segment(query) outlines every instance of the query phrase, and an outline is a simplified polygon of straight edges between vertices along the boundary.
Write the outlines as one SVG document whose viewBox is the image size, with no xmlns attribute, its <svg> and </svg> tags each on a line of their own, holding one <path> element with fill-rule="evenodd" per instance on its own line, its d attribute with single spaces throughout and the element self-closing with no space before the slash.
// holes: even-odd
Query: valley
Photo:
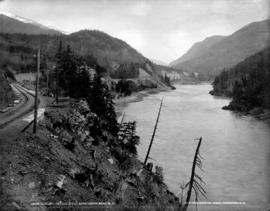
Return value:
<svg viewBox="0 0 270 211">
<path fill-rule="evenodd" d="M 50 210 L 53 206 L 57 209 L 128 210 L 251 210 L 268 209 L 270 202 L 269 184 L 270 94 L 270 19 L 255 18 L 248 24 L 240 18 L 235 31 L 227 35 L 219 35 L 217 26 L 201 41 L 196 42 L 180 56 L 181 49 L 197 37 L 181 18 L 173 20 L 173 30 L 167 33 L 164 23 L 172 14 L 161 14 L 158 22 L 149 14 L 161 5 L 159 13 L 169 6 L 172 11 L 175 6 L 161 1 L 148 7 L 145 1 L 135 9 L 118 11 L 122 20 L 114 21 L 115 15 L 109 12 L 117 7 L 98 2 L 82 2 L 87 5 L 93 4 L 96 11 L 86 13 L 98 17 L 110 30 L 106 33 L 103 26 L 95 28 L 90 17 L 81 20 L 90 29 L 77 29 L 80 24 L 75 21 L 78 16 L 72 8 L 63 25 L 75 27 L 68 33 L 24 17 L 7 12 L 0 12 L 0 176 L 0 210 Z M 127 31 L 111 33 L 113 20 L 116 28 L 121 23 Z M 144 24 L 133 30 L 122 22 Z M 171 62 L 160 61 L 155 55 L 165 58 L 179 57 Z M 210 29 L 203 24 L 200 36 Z M 182 4 L 187 11 L 194 6 Z M 123 2 L 117 1 L 117 6 L 122 7 Z M 38 16 L 42 21 L 51 19 Z M 39 97 L 34 98 L 36 89 Z M 149 35 L 144 37 L 142 31 Z M 198 3 L 202 11 L 204 7 Z M 189 28 L 190 32 L 183 32 Z"/>
</svg>

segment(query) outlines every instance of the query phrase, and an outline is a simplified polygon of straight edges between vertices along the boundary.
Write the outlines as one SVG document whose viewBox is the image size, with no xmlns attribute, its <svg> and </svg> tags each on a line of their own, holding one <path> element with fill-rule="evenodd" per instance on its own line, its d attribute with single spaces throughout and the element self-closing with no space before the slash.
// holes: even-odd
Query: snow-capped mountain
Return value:
<svg viewBox="0 0 270 211">
<path fill-rule="evenodd" d="M 0 11 L 0 33 L 15 33 L 34 34 L 48 34 L 53 35 L 62 34 L 64 33 L 52 27 L 48 27 L 41 24 L 32 20 L 28 19 L 9 13 Z"/>
</svg>

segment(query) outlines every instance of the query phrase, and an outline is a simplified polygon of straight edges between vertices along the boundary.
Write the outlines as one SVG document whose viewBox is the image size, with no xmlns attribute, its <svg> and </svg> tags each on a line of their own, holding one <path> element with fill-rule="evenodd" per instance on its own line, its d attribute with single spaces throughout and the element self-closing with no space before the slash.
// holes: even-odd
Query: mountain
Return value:
<svg viewBox="0 0 270 211">
<path fill-rule="evenodd" d="M 200 42 L 195 43 L 183 56 L 178 59 L 174 61 L 169 64 L 171 66 L 175 66 L 180 63 L 197 57 L 198 56 L 209 49 L 212 46 L 216 43 L 220 41 L 226 37 L 224 36 L 212 36 L 210 37 L 209 37 Z"/>
<path fill-rule="evenodd" d="M 103 66 L 112 71 L 116 70 L 121 64 L 126 63 L 140 63 L 138 64 L 150 63 L 150 61 L 125 42 L 119 39 L 113 37 L 103 32 L 95 30 L 83 30 L 78 32 L 73 33 L 65 37 L 64 41 L 71 45 L 75 52 L 81 55 L 85 55 L 90 54 L 97 58 L 99 64 Z"/>
<path fill-rule="evenodd" d="M 7 22 L 12 23 L 7 27 L 1 27 L 5 30 L 0 31 L 0 58 L 1 56 L 0 66 L 8 66 L 18 73 L 35 71 L 35 64 L 32 55 L 36 53 L 37 48 L 40 48 L 42 56 L 41 63 L 41 69 L 52 69 L 55 65 L 56 60 L 55 56 L 61 40 L 64 47 L 70 46 L 75 55 L 86 58 L 93 57 L 100 66 L 106 69 L 107 76 L 111 76 L 113 78 L 126 78 L 143 80 L 142 75 L 146 76 L 144 80 L 150 81 L 151 84 L 163 84 L 159 82 L 167 71 L 172 75 L 170 68 L 161 68 L 137 51 L 124 41 L 97 30 L 83 30 L 67 35 L 46 27 L 34 22 L 21 17 L 1 15 L 3 25 L 8 25 Z M 46 31 L 39 33 L 41 29 Z M 11 28 L 12 25 L 19 25 Z M 31 28 L 27 29 L 26 25 Z"/>
<path fill-rule="evenodd" d="M 42 25 L 34 21 L 11 14 L 3 13 L 5 14 L 0 14 L 0 22 L 1 26 L 0 35 L 1 45 L 0 52 L 1 60 L 0 65 L 9 64 L 18 72 L 26 72 L 30 70 L 33 62 L 32 55 L 39 46 L 42 52 L 46 56 L 47 62 L 51 65 L 53 65 L 55 58 L 54 59 L 60 40 L 61 40 L 64 46 L 70 45 L 75 54 L 82 56 L 90 55 L 96 58 L 99 64 L 104 67 L 110 72 L 116 71 L 122 64 L 138 64 L 143 67 L 147 63 L 151 63 L 150 61 L 122 40 L 115 38 L 103 32 L 95 30 L 83 30 L 67 35 L 61 33 L 61 32 Z"/>
<path fill-rule="evenodd" d="M 230 68 L 234 66 L 246 58 L 262 50 L 266 47 L 270 45 L 270 18 L 264 21 L 251 23 L 230 35 L 225 37 L 212 37 L 207 39 L 202 42 L 195 45 L 182 57 L 177 60 L 171 64 L 173 68 L 179 69 L 186 72 L 198 72 L 200 77 L 206 79 L 214 75 L 218 75 L 224 68 Z M 201 48 L 201 46 L 205 46 L 207 48 Z"/>
<path fill-rule="evenodd" d="M 26 19 L 21 17 L 4 13 L 6 14 L 0 14 L 0 33 L 13 33 L 32 34 L 40 34 L 57 35 L 62 34 L 61 32 L 51 28 L 45 26 L 31 20 Z"/>
<path fill-rule="evenodd" d="M 0 58 L 1 56 L 0 66 L 8 66 L 16 72 L 18 73 L 35 71 L 35 63 L 32 55 L 36 53 L 37 48 L 40 48 L 42 56 L 41 61 L 41 69 L 52 69 L 55 65 L 56 59 L 55 57 L 60 41 L 62 41 L 64 47 L 70 46 L 75 55 L 86 58 L 93 57 L 100 66 L 106 69 L 106 74 L 114 78 L 121 78 L 140 79 L 142 80 L 139 73 L 145 72 L 147 81 L 152 84 L 157 84 L 161 85 L 160 80 L 161 71 L 155 66 L 155 64 L 141 54 L 125 42 L 119 39 L 113 37 L 103 32 L 95 30 L 82 30 L 68 35 L 59 33 L 53 34 L 46 33 L 40 34 L 19 32 L 19 27 L 15 33 L 0 33 Z M 2 16 L 4 19 L 8 19 L 11 22 L 18 23 L 18 19 Z M 20 22 L 20 24 L 26 24 L 21 22 Z M 6 31 L 8 30 L 4 27 Z"/>
<path fill-rule="evenodd" d="M 135 64 L 141 66 L 145 66 L 146 63 L 151 64 L 151 62 L 125 42 L 116 38 L 114 38 L 103 32 L 92 30 L 84 30 L 68 35 L 44 35 L 46 34 L 38 35 L 16 34 L 0 34 L 1 43 L 0 54 L 2 57 L 0 64 L 1 65 L 8 63 L 12 65 L 15 70 L 23 72 L 29 70 L 27 65 L 33 62 L 33 54 L 39 46 L 44 57 L 46 57 L 47 63 L 53 65 L 60 40 L 62 41 L 64 47 L 69 45 L 76 55 L 84 57 L 87 56 L 91 56 L 95 57 L 98 63 L 110 72 L 117 71 L 118 68 L 125 64 Z M 27 66 L 27 67 L 20 66 L 22 65 Z"/>
<path fill-rule="evenodd" d="M 224 71 L 216 77 L 213 83 L 213 89 L 210 93 L 214 95 L 223 95 L 232 97 L 232 101 L 228 107 L 226 107 L 227 109 L 245 111 L 249 111 L 255 108 L 270 109 L 270 47 L 269 47 L 255 54 L 241 62 L 234 67 L 226 71 Z"/>
</svg>

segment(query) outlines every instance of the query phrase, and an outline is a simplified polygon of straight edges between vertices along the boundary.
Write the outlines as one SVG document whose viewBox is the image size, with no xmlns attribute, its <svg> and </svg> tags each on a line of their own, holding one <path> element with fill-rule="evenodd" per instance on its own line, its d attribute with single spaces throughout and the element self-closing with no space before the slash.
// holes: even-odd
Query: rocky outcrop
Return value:
<svg viewBox="0 0 270 211">
<path fill-rule="evenodd" d="M 3 71 L 0 70 L 0 109 L 4 108 L 9 105 L 8 104 L 12 103 L 15 97 L 11 87 L 8 82 L 6 75 Z"/>
</svg>

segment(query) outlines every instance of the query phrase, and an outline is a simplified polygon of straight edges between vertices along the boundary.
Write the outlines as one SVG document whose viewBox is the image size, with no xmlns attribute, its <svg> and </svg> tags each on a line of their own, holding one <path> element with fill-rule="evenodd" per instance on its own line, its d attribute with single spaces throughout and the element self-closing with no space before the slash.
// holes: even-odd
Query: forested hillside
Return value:
<svg viewBox="0 0 270 211">
<path fill-rule="evenodd" d="M 55 60 L 55 55 L 60 39 L 66 47 L 69 44 L 76 54 L 80 56 L 85 56 L 90 55 L 95 57 L 100 65 L 107 69 L 110 72 L 116 71 L 121 64 L 136 63 L 143 65 L 151 62 L 144 57 L 126 43 L 116 38 L 114 38 L 102 32 L 96 31 L 82 31 L 69 35 L 49 36 L 51 35 L 37 35 L 15 34 L 0 34 L 1 56 L 2 57 L 1 64 L 7 63 L 13 66 L 16 71 L 28 71 L 32 62 L 32 56 L 36 49 L 40 46 L 44 58 L 43 62 L 51 65 Z"/>
<path fill-rule="evenodd" d="M 69 46 L 73 54 L 86 60 L 93 59 L 95 64 L 97 62 L 98 66 L 104 69 L 103 75 L 116 79 L 137 79 L 149 85 L 146 86 L 165 86 L 160 77 L 162 74 L 158 66 L 154 64 L 126 43 L 126 42 L 110 36 L 104 32 L 85 30 L 69 35 L 37 35 L 15 34 L 0 34 L 0 58 L 1 56 L 0 66 L 7 66 L 14 70 L 17 73 L 35 72 L 35 61 L 34 56 L 37 52 L 37 48 L 40 47 L 41 51 L 41 70 L 54 70 L 56 62 L 56 57 L 55 57 L 60 41 L 62 42 L 63 46 Z M 146 73 L 148 77 L 141 78 L 139 73 L 142 71 Z"/>
<path fill-rule="evenodd" d="M 182 56 L 176 60 L 170 63 L 170 66 L 175 67 L 179 66 L 177 65 L 185 61 L 187 61 L 197 57 L 201 55 L 206 52 L 207 52 L 208 49 L 218 42 L 225 38 L 225 36 L 212 36 L 204 39 L 203 41 L 197 42 Z"/>
<path fill-rule="evenodd" d="M 230 104 L 227 108 L 233 110 L 248 111 L 254 108 L 270 109 L 270 48 L 268 48 L 246 59 L 234 67 L 228 70 L 224 70 L 220 75 L 216 77 L 213 83 L 213 91 L 210 92 L 215 95 L 220 95 L 231 96 L 232 100 Z"/>
</svg>

